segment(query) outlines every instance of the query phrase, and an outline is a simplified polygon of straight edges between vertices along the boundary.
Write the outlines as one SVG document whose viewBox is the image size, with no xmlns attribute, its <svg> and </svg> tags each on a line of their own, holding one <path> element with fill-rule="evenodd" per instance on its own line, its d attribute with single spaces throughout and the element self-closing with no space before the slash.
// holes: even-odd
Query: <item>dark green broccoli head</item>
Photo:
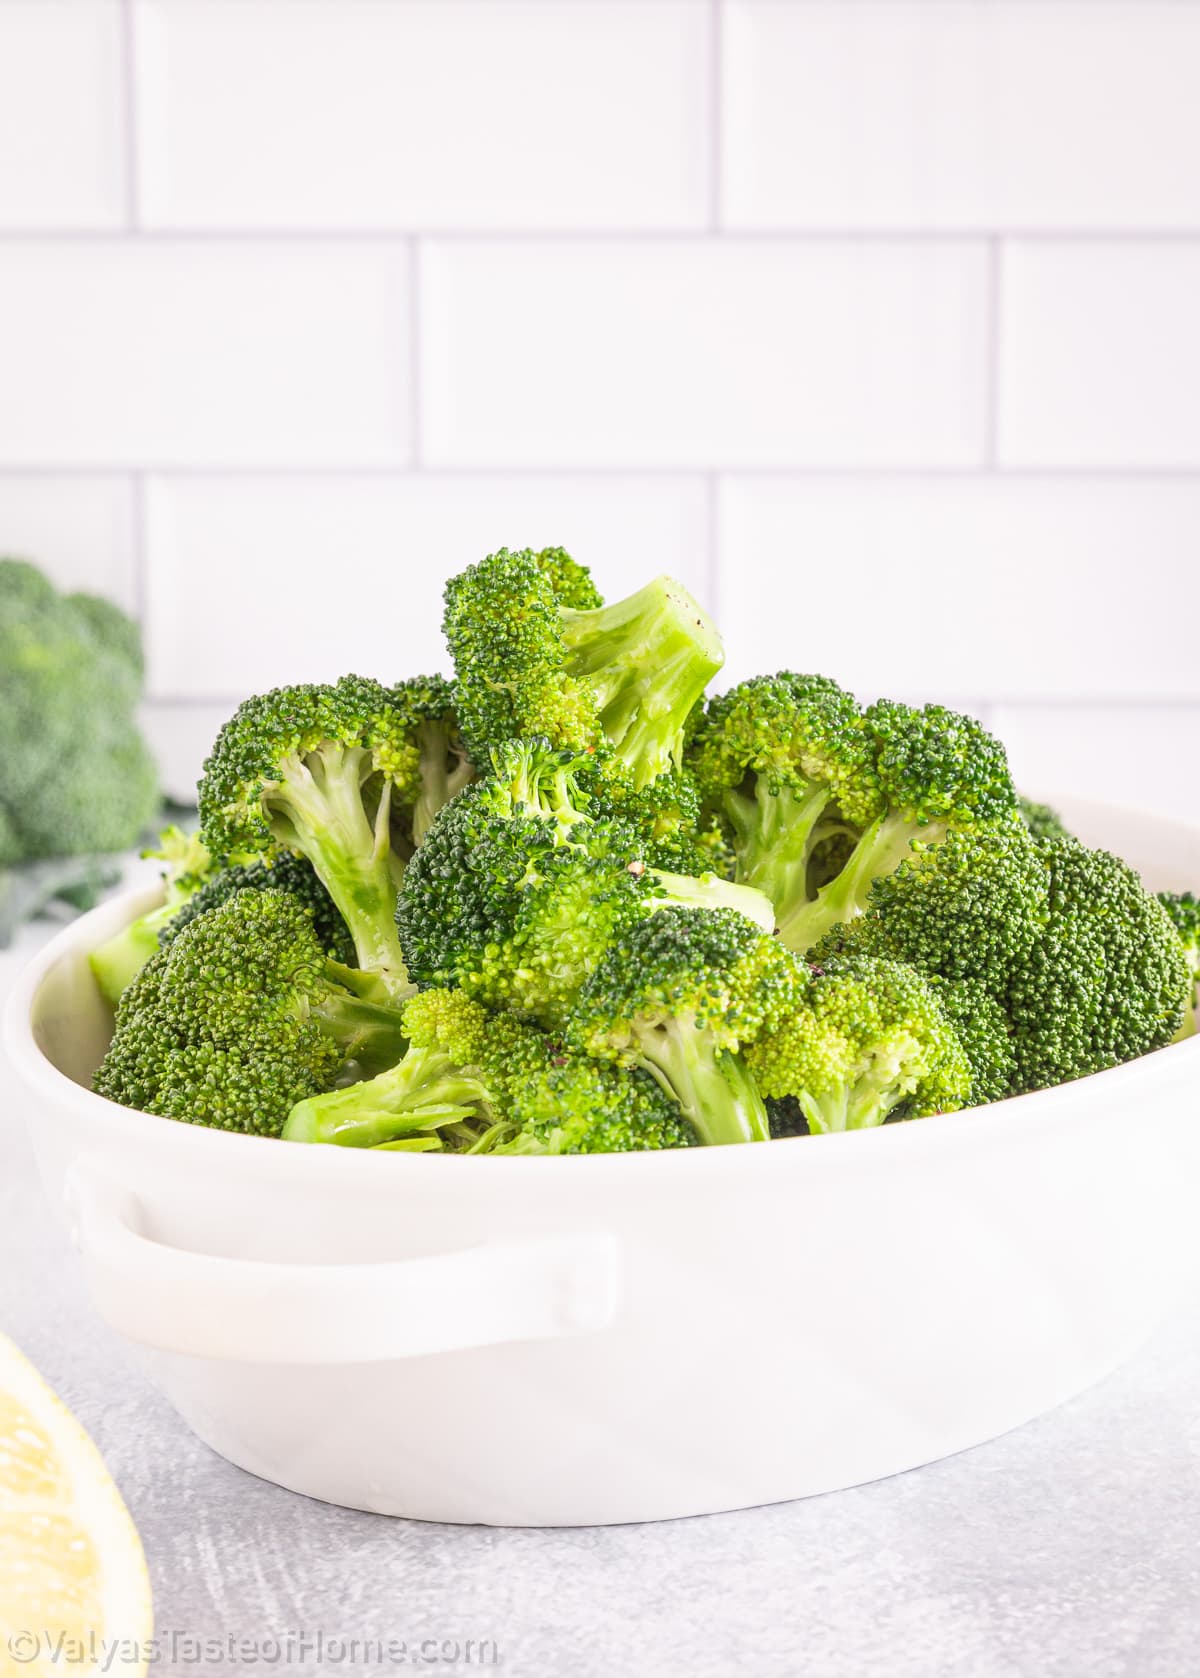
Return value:
<svg viewBox="0 0 1200 1678">
<path fill-rule="evenodd" d="M 685 589 L 664 577 L 613 606 L 576 606 L 587 594 L 565 573 L 564 556 L 549 563 L 536 553 L 502 549 L 448 582 L 443 626 L 456 669 L 459 717 L 471 757 L 479 764 L 506 741 L 542 733 L 556 746 L 612 760 L 639 787 L 680 763 L 689 715 L 724 657 L 714 626 Z"/>
<path fill-rule="evenodd" d="M 207 874 L 199 885 L 184 899 L 157 931 L 158 947 L 167 947 L 189 923 L 244 890 L 273 890 L 286 892 L 310 911 L 319 945 L 328 956 L 347 966 L 355 965 L 355 945 L 335 904 L 307 859 L 284 851 L 271 859 L 226 867 Z"/>
<path fill-rule="evenodd" d="M 371 999 L 364 977 L 333 966 L 319 946 L 310 913 L 286 892 L 243 891 L 190 923 L 168 947 L 154 954 L 120 999 L 112 1043 L 93 1083 L 97 1093 L 124 1105 L 186 1121 L 277 1136 L 293 1104 L 346 1076 L 398 1058 L 404 1046 L 399 1012 Z"/>
<path fill-rule="evenodd" d="M 1035 839 L 1055 839 L 1071 837 L 1057 812 L 1050 805 L 1035 802 L 1022 796 L 1017 799 L 1022 822 Z"/>
<path fill-rule="evenodd" d="M 949 980 L 934 977 L 929 980 L 943 1012 L 955 1030 L 970 1065 L 971 1077 L 968 1105 L 978 1106 L 1003 1099 L 1013 1093 L 1016 1079 L 1016 1061 L 1012 1030 L 1005 1008 L 979 979 L 968 978 Z"/>
<path fill-rule="evenodd" d="M 569 1029 L 585 1052 L 647 1071 L 660 1082 L 704 1143 L 766 1140 L 770 1131 L 761 1097 L 746 1071 L 738 1051 L 785 1017 L 804 978 L 799 964 L 775 941 L 736 911 L 668 907 L 623 929 L 579 996 Z"/>
<path fill-rule="evenodd" d="M 136 708 L 142 688 L 139 631 L 117 608 L 85 596 L 61 596 L 34 566 L 14 560 L 0 560 L 0 708 L 5 722 L 0 748 L 0 867 L 39 858 L 121 850 L 135 844 L 160 805 L 157 771 L 136 724 Z"/>
<path fill-rule="evenodd" d="M 246 701 L 221 731 L 204 771 L 199 797 L 202 836 L 219 863 L 290 852 L 309 859 L 350 931 L 361 967 L 384 977 L 398 997 L 408 988 L 393 921 L 402 860 L 392 845 L 392 806 L 417 797 L 421 782 L 421 747 L 414 733 L 412 705 L 371 679 L 348 675 L 332 685 L 283 687 Z"/>
<path fill-rule="evenodd" d="M 1048 918 L 1040 937 L 1011 977 L 1007 1009 L 1013 1026 L 1018 1089 L 1031 1090 L 1060 1084 L 1134 1059 L 1170 1042 L 1180 1028 L 1192 989 L 1192 971 L 1169 912 L 1143 886 L 1135 870 L 1108 852 L 1090 850 L 1072 839 L 1043 842 L 1039 848 L 1049 876 Z"/>
<path fill-rule="evenodd" d="M 759 1034 L 746 1050 L 746 1063 L 760 1090 L 769 1098 L 795 1097 L 814 1134 L 878 1126 L 892 1116 L 917 1116 L 962 1108 L 970 1095 L 971 1071 L 966 1054 L 929 983 L 905 964 L 869 957 L 840 958 L 814 971 L 804 997 L 770 1030 Z"/>
<path fill-rule="evenodd" d="M 951 830 L 939 843 L 916 842 L 894 873 L 875 878 L 869 888 L 865 912 L 847 926 L 835 926 L 809 954 L 817 963 L 846 950 L 902 961 L 927 974 L 983 980 L 994 994 L 1004 996 L 1014 966 L 1023 961 L 1042 931 L 1048 915 L 1049 885 L 1046 867 L 1036 842 L 1018 825 L 995 830 Z"/>
</svg>

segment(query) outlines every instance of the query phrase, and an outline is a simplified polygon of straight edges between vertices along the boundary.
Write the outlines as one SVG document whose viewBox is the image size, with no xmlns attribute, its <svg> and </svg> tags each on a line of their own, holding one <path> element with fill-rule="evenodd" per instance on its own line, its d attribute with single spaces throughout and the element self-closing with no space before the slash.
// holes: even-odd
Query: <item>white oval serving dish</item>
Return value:
<svg viewBox="0 0 1200 1678">
<path fill-rule="evenodd" d="M 112 1106 L 87 1089 L 110 1023 L 89 976 L 86 952 L 153 901 L 146 892 L 116 898 L 59 933 L 17 984 L 5 1020 L 5 1045 L 26 1087 L 24 1114 L 51 1206 L 78 1243 L 94 1303 L 112 1326 L 147 1349 L 153 1374 L 192 1428 L 218 1452 L 255 1474 L 318 1498 L 380 1512 L 455 1522 L 531 1525 L 651 1520 L 795 1498 L 890 1475 L 990 1439 L 1078 1392 L 1121 1362 L 1172 1305 L 1195 1257 L 1191 1236 L 1200 1172 L 1200 1037 L 1087 1080 L 980 1109 L 867 1132 L 740 1147 L 583 1158 L 461 1158 L 289 1145 L 194 1127 Z M 1200 831 L 1145 817 L 1073 804 L 1065 812 L 1080 836 L 1126 855 L 1155 887 L 1200 887 Z"/>
</svg>

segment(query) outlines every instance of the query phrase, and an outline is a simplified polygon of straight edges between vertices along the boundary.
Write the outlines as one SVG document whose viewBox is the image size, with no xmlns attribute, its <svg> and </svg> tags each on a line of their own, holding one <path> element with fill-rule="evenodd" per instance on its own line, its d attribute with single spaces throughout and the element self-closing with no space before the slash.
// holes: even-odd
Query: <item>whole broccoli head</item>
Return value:
<svg viewBox="0 0 1200 1678">
<path fill-rule="evenodd" d="M 569 1027 L 573 1038 L 589 1054 L 648 1072 L 677 1104 L 703 1144 L 768 1140 L 769 1126 L 763 1099 L 739 1051 L 784 1019 L 804 981 L 799 965 L 780 944 L 734 911 L 668 907 L 623 929 L 580 993 Z"/>
<path fill-rule="evenodd" d="M 142 685 L 140 642 L 136 626 L 114 606 L 85 595 L 60 595 L 34 566 L 15 560 L 0 560 L 0 712 L 4 720 L 0 745 L 0 867 L 38 858 L 118 851 L 133 845 L 153 820 L 160 800 L 156 767 L 134 719 Z"/>
<path fill-rule="evenodd" d="M 869 957 L 841 958 L 814 972 L 804 994 L 771 1029 L 758 1034 L 745 1051 L 746 1064 L 759 1089 L 769 1098 L 794 1097 L 814 1134 L 877 1127 L 893 1116 L 916 1116 L 955 1110 L 966 1104 L 971 1089 L 971 1068 L 961 1042 L 930 984 L 905 964 Z"/>
<path fill-rule="evenodd" d="M 245 702 L 222 730 L 205 767 L 199 795 L 202 835 L 218 864 L 290 852 L 308 858 L 352 936 L 360 968 L 379 974 L 399 997 L 409 990 L 393 918 L 403 859 L 393 843 L 393 819 L 423 798 L 422 739 L 413 702 L 369 679 L 348 675 L 332 685 L 279 688 Z"/>
<path fill-rule="evenodd" d="M 715 627 L 691 595 L 679 584 L 661 577 L 629 598 L 610 605 L 576 604 L 590 597 L 560 549 L 540 554 L 502 549 L 449 581 L 443 627 L 456 670 L 459 717 L 472 760 L 479 764 L 505 742 L 542 733 L 556 746 L 608 759 L 639 788 L 680 763 L 689 715 L 724 657 Z"/>
<path fill-rule="evenodd" d="M 411 976 L 421 985 L 455 986 L 491 1007 L 510 1009 L 547 1027 L 561 1026 L 579 989 L 623 927 L 670 904 L 736 908 L 770 925 L 771 907 L 759 894 L 716 878 L 676 875 L 648 867 L 639 833 L 618 817 L 591 814 L 590 801 L 578 783 L 579 760 L 539 739 L 512 743 L 496 754 L 492 771 L 441 811 L 406 872 L 396 909 L 401 945 Z"/>
<path fill-rule="evenodd" d="M 378 982 L 331 962 L 319 945 L 310 912 L 287 892 L 242 891 L 193 921 L 166 947 L 153 955 L 120 999 L 112 1042 L 93 1082 L 97 1093 L 128 1107 L 196 1123 L 266 1135 L 278 1135 L 291 1108 L 300 1100 L 349 1077 L 368 1075 L 398 1059 L 405 1047 L 399 1010 L 378 999 Z"/>
</svg>

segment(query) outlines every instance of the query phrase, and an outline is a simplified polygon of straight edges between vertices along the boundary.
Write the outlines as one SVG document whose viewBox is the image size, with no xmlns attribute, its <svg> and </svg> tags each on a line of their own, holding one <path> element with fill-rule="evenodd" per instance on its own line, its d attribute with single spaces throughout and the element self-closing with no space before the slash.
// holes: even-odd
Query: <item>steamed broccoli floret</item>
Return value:
<svg viewBox="0 0 1200 1678">
<path fill-rule="evenodd" d="M 871 743 L 854 699 L 829 678 L 784 673 L 748 680 L 711 702 L 689 745 L 688 757 L 706 805 L 725 826 L 736 858 L 737 878 L 765 891 L 775 905 L 782 929 L 809 901 L 813 852 L 846 823 L 858 834 L 874 820 L 882 808 L 872 774 Z"/>
<path fill-rule="evenodd" d="M 412 1044 L 400 1064 L 363 1083 L 307 1099 L 294 1108 L 283 1131 L 284 1139 L 425 1151 L 444 1147 L 469 1152 L 544 1153 L 606 1152 L 688 1145 L 693 1138 L 682 1117 L 653 1081 L 568 1051 L 538 1029 L 507 1015 L 491 1013 L 459 991 L 436 989 L 421 993 L 407 1004 L 403 1020 Z"/>
<path fill-rule="evenodd" d="M 1055 839 L 1071 837 L 1057 812 L 1049 805 L 1035 802 L 1022 796 L 1018 798 L 1019 813 L 1025 826 L 1036 840 Z"/>
<path fill-rule="evenodd" d="M 538 739 L 511 744 L 496 756 L 493 770 L 442 811 L 407 870 L 396 908 L 402 948 L 413 978 L 421 985 L 454 985 L 491 1007 L 506 1008 L 551 1027 L 561 1024 L 577 992 L 622 927 L 669 904 L 735 908 L 769 927 L 773 918 L 769 903 L 757 893 L 716 878 L 676 875 L 647 867 L 638 835 L 617 817 L 593 816 L 577 781 L 578 760 Z"/>
<path fill-rule="evenodd" d="M 1041 849 L 1018 823 L 996 831 L 953 831 L 938 843 L 916 842 L 896 870 L 871 882 L 864 913 L 848 925 L 834 926 L 809 954 L 817 962 L 846 951 L 891 958 L 948 979 L 982 979 L 994 995 L 1003 997 L 1015 965 L 1024 959 L 1039 936 L 1049 915 L 1049 880 Z"/>
<path fill-rule="evenodd" d="M 1170 1042 L 1180 1028 L 1193 983 L 1192 970 L 1168 911 L 1144 888 L 1136 872 L 1111 853 L 1091 850 L 1069 838 L 1038 846 L 1049 875 L 1048 920 L 1027 956 L 1015 967 L 1005 1003 L 1014 1034 L 1018 1090 L 1051 1087 L 1132 1060 Z"/>
<path fill-rule="evenodd" d="M 929 982 L 943 1012 L 955 1030 L 970 1066 L 971 1076 L 968 1105 L 979 1106 L 1003 1099 L 1013 1092 L 1016 1080 L 1016 1060 L 1012 1029 L 1005 1008 L 979 979 L 971 978 L 949 980 L 931 976 Z"/>
<path fill-rule="evenodd" d="M 780 934 L 792 949 L 808 949 L 834 925 L 852 920 L 865 910 L 873 880 L 891 873 L 908 855 L 914 841 L 933 842 L 954 831 L 980 831 L 1017 825 L 1016 800 L 1003 746 L 973 719 L 932 704 L 920 710 L 881 700 L 862 713 L 870 744 L 869 784 L 880 801 L 874 819 L 856 835 L 853 851 L 839 873 L 780 925 Z"/>
<path fill-rule="evenodd" d="M 403 863 L 392 843 L 393 808 L 417 799 L 421 785 L 421 748 L 413 726 L 412 709 L 375 681 L 348 675 L 332 685 L 284 687 L 246 701 L 222 730 L 205 767 L 199 797 L 203 838 L 218 862 L 273 856 L 289 851 L 308 858 L 350 931 L 361 968 L 380 974 L 398 996 L 408 989 L 395 926 L 394 906 Z"/>
<path fill-rule="evenodd" d="M 1200 899 L 1190 892 L 1182 894 L 1161 892 L 1157 896 L 1176 929 L 1193 975 L 1193 986 L 1191 1000 L 1174 1041 L 1180 1041 L 1196 1034 L 1198 1027 L 1196 1009 L 1200 1002 Z"/>
<path fill-rule="evenodd" d="M 876 1127 L 892 1116 L 917 1116 L 960 1109 L 970 1096 L 971 1070 L 965 1051 L 929 983 L 903 964 L 867 957 L 840 959 L 814 972 L 805 993 L 775 1027 L 758 1035 L 745 1051 L 746 1066 L 765 1097 L 795 1097 L 813 1134 Z"/>
<path fill-rule="evenodd" d="M 142 682 L 139 631 L 115 606 L 82 595 L 61 596 L 34 566 L 12 559 L 0 562 L 0 867 L 42 858 L 120 851 L 136 843 L 158 811 L 159 793 L 156 768 L 135 723 Z"/>
<path fill-rule="evenodd" d="M 400 718 L 406 720 L 417 754 L 415 771 L 406 783 L 397 782 L 393 789 L 392 810 L 395 825 L 399 828 L 396 847 L 405 857 L 420 844 L 438 810 L 459 793 L 475 776 L 458 725 L 453 684 L 439 675 L 401 681 L 391 691 Z"/>
<path fill-rule="evenodd" d="M 350 968 L 356 965 L 356 950 L 348 928 L 310 862 L 303 857 L 283 851 L 272 859 L 230 866 L 210 872 L 157 931 L 158 947 L 167 947 L 192 920 L 222 904 L 242 890 L 285 890 L 311 912 L 319 946 L 329 957 Z"/>
<path fill-rule="evenodd" d="M 557 746 L 609 759 L 639 787 L 680 763 L 687 717 L 724 658 L 719 637 L 709 618 L 681 585 L 662 577 L 628 598 L 610 605 L 575 606 L 584 595 L 562 582 L 566 555 L 548 565 L 544 555 L 503 549 L 448 582 L 444 629 L 456 669 L 459 717 L 471 757 L 479 764 L 506 741 L 542 733 Z"/>
<path fill-rule="evenodd" d="M 569 1029 L 587 1053 L 649 1072 L 677 1104 L 703 1144 L 769 1140 L 764 1102 L 738 1051 L 783 1018 L 799 984 L 798 965 L 787 951 L 736 912 L 668 907 L 625 928 L 580 993 Z"/>
<path fill-rule="evenodd" d="M 145 850 L 142 856 L 163 861 L 164 898 L 161 905 L 138 918 L 91 953 L 88 961 L 104 998 L 114 1007 L 125 989 L 159 947 L 161 933 L 202 886 L 212 864 L 209 854 L 199 837 L 172 825 L 161 832 L 158 850 Z"/>
<path fill-rule="evenodd" d="M 860 713 L 852 698 L 827 678 L 786 674 L 745 683 L 712 704 L 689 753 L 705 800 L 727 825 L 737 859 L 739 877 L 763 888 L 775 903 L 781 939 L 793 950 L 808 949 L 836 923 L 851 920 L 864 909 L 872 880 L 897 868 L 915 839 L 934 840 L 956 829 L 974 830 L 1015 823 L 1015 799 L 1003 748 L 973 720 L 935 705 L 919 710 L 883 700 Z"/>
<path fill-rule="evenodd" d="M 277 1135 L 295 1102 L 350 1078 L 370 1074 L 398 1059 L 405 1046 L 399 1010 L 375 998 L 379 982 L 330 962 L 318 945 L 309 911 L 283 891 L 245 891 L 196 919 L 148 962 L 120 999 L 112 1043 L 93 1083 L 97 1093 L 126 1106 L 182 1120 L 265 1135 Z"/>
</svg>

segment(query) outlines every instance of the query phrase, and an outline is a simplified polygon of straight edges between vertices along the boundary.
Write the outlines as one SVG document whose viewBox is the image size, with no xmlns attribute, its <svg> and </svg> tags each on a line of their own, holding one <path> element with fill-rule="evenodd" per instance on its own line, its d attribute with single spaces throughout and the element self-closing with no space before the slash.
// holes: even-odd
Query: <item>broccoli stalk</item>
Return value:
<svg viewBox="0 0 1200 1678">
<path fill-rule="evenodd" d="M 369 1148 L 425 1135 L 429 1147 L 441 1146 L 441 1137 L 427 1135 L 475 1118 L 488 1097 L 485 1085 L 462 1072 L 446 1053 L 431 1049 L 410 1049 L 398 1063 L 368 1081 L 306 1099 L 292 1108 L 281 1134 L 287 1140 Z"/>
<path fill-rule="evenodd" d="M 585 611 L 561 608 L 562 637 L 570 673 L 590 686 L 605 736 L 639 788 L 680 763 L 685 723 L 712 676 L 721 668 L 725 657 L 716 626 L 689 593 L 668 577 L 661 577 L 622 601 Z"/>
</svg>

